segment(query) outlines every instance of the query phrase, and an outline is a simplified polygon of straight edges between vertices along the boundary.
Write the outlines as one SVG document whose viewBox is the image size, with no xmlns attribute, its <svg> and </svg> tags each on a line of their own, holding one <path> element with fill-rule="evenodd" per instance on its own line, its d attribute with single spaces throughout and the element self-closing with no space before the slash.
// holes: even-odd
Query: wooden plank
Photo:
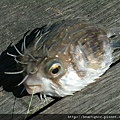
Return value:
<svg viewBox="0 0 120 120">
<path fill-rule="evenodd" d="M 17 43 L 23 36 L 26 31 L 31 30 L 35 28 L 40 27 L 50 22 L 75 17 L 85 17 L 91 21 L 98 24 L 103 25 L 108 29 L 112 27 L 120 26 L 120 0 L 112 1 L 114 0 L 92 0 L 88 1 L 82 0 L 64 0 L 66 1 L 58 0 L 53 1 L 49 0 L 42 1 L 36 0 L 31 0 L 11 1 L 4 0 L 0 2 L 0 40 L 0 53 L 2 53 L 8 46 L 11 42 Z M 106 74 L 102 76 L 101 80 L 99 80 L 95 83 L 88 86 L 80 92 L 75 93 L 75 95 L 66 97 L 50 107 L 44 111 L 44 108 L 42 113 L 57 113 L 55 114 L 62 113 L 119 113 L 119 85 L 120 85 L 119 80 L 120 78 L 119 73 L 119 68 L 120 64 L 118 63 L 113 66 L 110 69 Z M 0 93 L 0 114 L 6 113 L 10 114 L 13 113 L 14 96 L 11 90 L 7 90 Z M 25 96 L 21 98 L 16 98 L 14 109 L 14 113 L 26 113 L 30 99 L 30 96 Z M 49 103 L 54 100 L 48 97 L 48 103 L 46 104 L 41 103 L 38 96 L 34 96 L 31 108 L 31 113 L 33 113 Z M 2 76 L 3 74 L 0 77 L 0 81 L 3 81 L 3 77 L 4 77 L 11 82 L 13 78 L 16 80 L 20 78 L 16 77 L 10 76 Z M 21 92 L 22 87 L 18 88 Z"/>
</svg>

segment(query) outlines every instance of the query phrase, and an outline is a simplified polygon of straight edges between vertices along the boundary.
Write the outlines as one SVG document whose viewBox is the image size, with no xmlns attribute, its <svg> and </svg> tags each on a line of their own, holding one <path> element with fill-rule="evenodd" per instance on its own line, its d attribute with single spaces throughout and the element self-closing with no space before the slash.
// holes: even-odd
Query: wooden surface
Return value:
<svg viewBox="0 0 120 120">
<path fill-rule="evenodd" d="M 78 17 L 85 17 L 92 22 L 105 26 L 107 29 L 120 26 L 120 0 L 20 0 L 12 1 L 14 0 L 7 1 L 9 0 L 2 0 L 0 3 L 0 52 L 3 56 L 0 57 L 0 80 L 1 90 L 4 89 L 4 90 L 0 92 L 0 114 L 23 114 L 27 112 L 28 105 L 31 97 L 26 94 L 22 95 L 19 94 L 23 86 L 18 87 L 16 88 L 11 86 L 15 86 L 14 85 L 13 81 L 16 81 L 22 77 L 20 76 L 15 76 L 3 75 L 3 71 L 12 69 L 14 67 L 14 63 L 12 58 L 8 58 L 1 52 L 5 51 L 11 42 L 12 40 L 15 44 L 22 39 L 24 34 L 29 30 L 33 31 L 32 30 L 38 27 L 41 27 L 47 23 L 57 21 L 63 19 Z M 119 61 L 114 64 L 111 67 L 101 78 L 94 83 L 84 88 L 83 90 L 76 93 L 72 96 L 68 96 L 59 100 L 54 99 L 49 97 L 47 103 L 41 102 L 37 95 L 34 96 L 31 107 L 30 113 L 34 115 L 30 117 L 33 118 L 39 114 L 72 114 L 76 113 L 80 114 L 84 113 L 85 114 L 91 113 L 93 114 L 98 113 L 100 114 L 109 113 L 111 114 L 116 113 L 120 114 L 120 63 Z M 17 89 L 19 92 L 16 93 Z M 7 83 L 12 83 L 10 84 Z"/>
</svg>

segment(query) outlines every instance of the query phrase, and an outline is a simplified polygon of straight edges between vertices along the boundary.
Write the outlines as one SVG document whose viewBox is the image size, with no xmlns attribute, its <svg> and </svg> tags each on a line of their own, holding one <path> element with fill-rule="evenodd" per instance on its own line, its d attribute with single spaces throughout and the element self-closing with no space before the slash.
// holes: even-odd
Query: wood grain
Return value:
<svg viewBox="0 0 120 120">
<path fill-rule="evenodd" d="M 26 1 L 28 0 L 24 0 L 18 1 L 20 0 L 12 1 L 4 0 L 0 2 L 0 53 L 6 50 L 12 40 L 15 44 L 22 39 L 24 34 L 29 30 L 33 31 L 32 30 L 38 27 L 41 27 L 47 23 L 57 21 L 63 19 L 67 19 L 77 17 L 84 17 L 93 22 L 104 26 L 108 29 L 114 27 L 120 27 L 120 0 L 62 0 L 32 0 Z M 58 101 L 53 99 L 49 97 L 48 99 L 48 103 L 44 103 L 40 101 L 39 96 L 35 95 L 33 100 L 30 113 L 35 113 L 35 116 L 40 113 L 43 114 L 70 114 L 76 113 L 80 114 L 85 113 L 89 113 L 93 114 L 98 113 L 109 113 L 111 114 L 116 113 L 120 114 L 120 87 L 119 89 L 120 83 L 120 63 L 116 62 L 101 78 L 101 79 L 94 83 L 88 86 L 81 91 L 74 94 L 74 96 L 69 96 L 62 99 Z M 0 113 L 3 114 L 12 114 L 12 113 L 24 114 L 27 110 L 30 99 L 30 96 L 26 95 L 20 96 L 15 100 L 15 95 L 11 89 L 9 90 L 5 90 L 0 93 Z M 18 80 L 16 79 L 20 79 L 16 76 L 9 77 L 0 75 L 0 84 L 4 76 L 10 83 L 13 79 Z M 0 74 L 3 73 L 3 66 L 0 70 Z M 13 107 L 14 101 L 15 101 L 14 112 L 13 111 Z M 22 87 L 18 88 L 21 91 Z M 8 62 L 9 66 L 11 64 Z M 8 68 L 4 68 L 4 70 L 6 69 Z M 119 55 L 119 50 L 118 53 Z"/>
</svg>

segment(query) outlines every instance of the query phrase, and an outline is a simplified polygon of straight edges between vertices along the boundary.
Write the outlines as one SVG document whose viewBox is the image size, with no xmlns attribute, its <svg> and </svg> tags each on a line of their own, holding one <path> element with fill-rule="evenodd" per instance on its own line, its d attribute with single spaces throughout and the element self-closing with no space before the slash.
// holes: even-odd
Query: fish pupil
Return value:
<svg viewBox="0 0 120 120">
<path fill-rule="evenodd" d="M 59 68 L 58 67 L 52 70 L 52 74 L 57 74 L 59 72 Z"/>
</svg>

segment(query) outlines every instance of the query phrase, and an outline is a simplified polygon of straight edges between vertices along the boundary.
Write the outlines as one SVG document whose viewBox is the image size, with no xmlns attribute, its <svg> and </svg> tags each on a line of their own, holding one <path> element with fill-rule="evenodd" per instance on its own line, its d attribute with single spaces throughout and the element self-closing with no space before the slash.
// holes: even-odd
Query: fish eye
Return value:
<svg viewBox="0 0 120 120">
<path fill-rule="evenodd" d="M 56 63 L 52 65 L 50 69 L 51 70 L 49 70 L 51 75 L 56 75 L 60 72 L 61 68 L 61 65 L 58 63 Z"/>
<path fill-rule="evenodd" d="M 43 69 L 44 67 L 44 72 L 47 77 L 52 79 L 53 77 L 53 79 L 57 78 L 61 76 L 65 73 L 65 71 L 62 61 L 57 58 L 50 58 L 52 59 L 48 59 L 44 62 L 44 66 Z"/>
</svg>

